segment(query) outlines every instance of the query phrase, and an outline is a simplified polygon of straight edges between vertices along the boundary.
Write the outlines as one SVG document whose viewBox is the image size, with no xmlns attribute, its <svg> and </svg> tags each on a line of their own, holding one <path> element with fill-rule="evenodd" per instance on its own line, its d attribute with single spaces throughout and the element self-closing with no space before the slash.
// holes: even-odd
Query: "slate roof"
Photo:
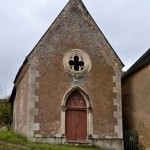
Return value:
<svg viewBox="0 0 150 150">
<path fill-rule="evenodd" d="M 129 76 L 139 70 L 143 68 L 149 64 L 150 64 L 150 49 L 148 49 L 134 64 L 122 75 L 122 79 L 123 79 Z"/>
</svg>

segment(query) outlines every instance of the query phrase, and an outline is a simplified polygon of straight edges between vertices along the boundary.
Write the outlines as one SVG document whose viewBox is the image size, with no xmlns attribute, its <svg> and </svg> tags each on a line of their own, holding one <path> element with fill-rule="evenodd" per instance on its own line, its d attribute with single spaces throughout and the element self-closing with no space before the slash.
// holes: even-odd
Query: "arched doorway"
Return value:
<svg viewBox="0 0 150 150">
<path fill-rule="evenodd" d="M 67 142 L 86 142 L 87 134 L 87 113 L 86 111 L 87 107 L 86 102 L 83 96 L 77 91 L 73 91 L 68 97 L 66 103 L 66 109 L 65 130 Z"/>
</svg>

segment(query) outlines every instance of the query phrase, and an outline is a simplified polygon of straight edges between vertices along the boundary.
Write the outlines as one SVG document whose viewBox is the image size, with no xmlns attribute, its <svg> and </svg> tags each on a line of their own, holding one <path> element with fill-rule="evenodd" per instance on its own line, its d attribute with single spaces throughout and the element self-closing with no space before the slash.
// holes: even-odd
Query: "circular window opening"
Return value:
<svg viewBox="0 0 150 150">
<path fill-rule="evenodd" d="M 86 53 L 82 51 L 77 49 L 74 49 L 66 53 L 63 60 L 64 66 L 67 72 L 72 75 L 75 76 L 80 77 L 78 76 L 82 76 L 86 73 L 89 72 L 89 71 L 91 67 L 91 62 L 89 57 Z"/>
<path fill-rule="evenodd" d="M 70 60 L 69 63 L 71 70 L 72 68 L 76 71 L 83 70 L 84 66 L 84 61 L 80 60 L 82 61 L 79 60 L 79 56 L 74 56 L 73 60 Z"/>
</svg>

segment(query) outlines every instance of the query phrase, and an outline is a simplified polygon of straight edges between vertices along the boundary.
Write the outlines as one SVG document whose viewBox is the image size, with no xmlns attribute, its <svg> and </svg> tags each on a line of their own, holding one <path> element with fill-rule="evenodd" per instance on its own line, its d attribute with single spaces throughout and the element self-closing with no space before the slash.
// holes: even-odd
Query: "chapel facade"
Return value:
<svg viewBox="0 0 150 150">
<path fill-rule="evenodd" d="M 72 143 L 82 143 L 93 144 L 105 148 L 120 150 L 123 150 L 123 136 L 122 113 L 121 86 L 121 75 L 123 64 L 103 34 L 92 18 L 81 0 L 70 0 L 69 2 L 57 18 L 31 52 L 26 58 L 18 73 L 14 82 L 15 85 L 11 97 L 10 101 L 13 105 L 13 127 L 14 131 L 23 135 L 36 142 L 53 143 L 57 144 Z"/>
</svg>

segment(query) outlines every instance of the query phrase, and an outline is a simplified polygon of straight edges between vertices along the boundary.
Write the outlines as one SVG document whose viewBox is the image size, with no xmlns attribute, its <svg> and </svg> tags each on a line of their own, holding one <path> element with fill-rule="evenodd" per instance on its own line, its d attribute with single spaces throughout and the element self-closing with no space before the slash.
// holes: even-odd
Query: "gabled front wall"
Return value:
<svg viewBox="0 0 150 150">
<path fill-rule="evenodd" d="M 61 105 L 64 97 L 67 91 L 75 86 L 80 87 L 85 90 L 89 97 L 92 104 L 92 117 L 93 117 L 90 121 L 92 121 L 90 135 L 92 132 L 92 138 L 101 139 L 123 139 L 122 130 L 122 118 L 121 95 L 121 71 L 122 67 L 118 59 L 102 34 L 98 28 L 87 13 L 88 12 L 83 11 L 82 7 L 79 9 L 75 7 L 67 7 L 68 13 L 62 13 L 57 19 L 54 25 L 48 30 L 46 34 L 38 44 L 29 59 L 34 62 L 37 62 L 34 65 L 34 71 L 39 73 L 35 78 L 35 82 L 38 86 L 34 90 L 34 94 L 37 99 L 35 103 L 35 108 L 38 113 L 34 118 L 34 122 L 37 128 L 34 133 L 33 137 L 39 138 L 42 137 L 60 137 L 65 136 L 61 115 L 62 110 Z M 64 56 L 68 51 L 74 49 L 79 49 L 87 53 L 90 57 L 92 66 L 90 71 L 82 78 L 76 80 L 64 70 L 63 61 Z"/>
<path fill-rule="evenodd" d="M 122 86 L 123 106 L 123 113 L 124 127 L 124 131 L 132 130 L 138 132 L 140 145 L 142 145 L 146 148 L 150 148 L 150 65 L 147 65 L 147 66 L 134 73 L 128 77 L 124 78 L 122 81 Z"/>
</svg>

